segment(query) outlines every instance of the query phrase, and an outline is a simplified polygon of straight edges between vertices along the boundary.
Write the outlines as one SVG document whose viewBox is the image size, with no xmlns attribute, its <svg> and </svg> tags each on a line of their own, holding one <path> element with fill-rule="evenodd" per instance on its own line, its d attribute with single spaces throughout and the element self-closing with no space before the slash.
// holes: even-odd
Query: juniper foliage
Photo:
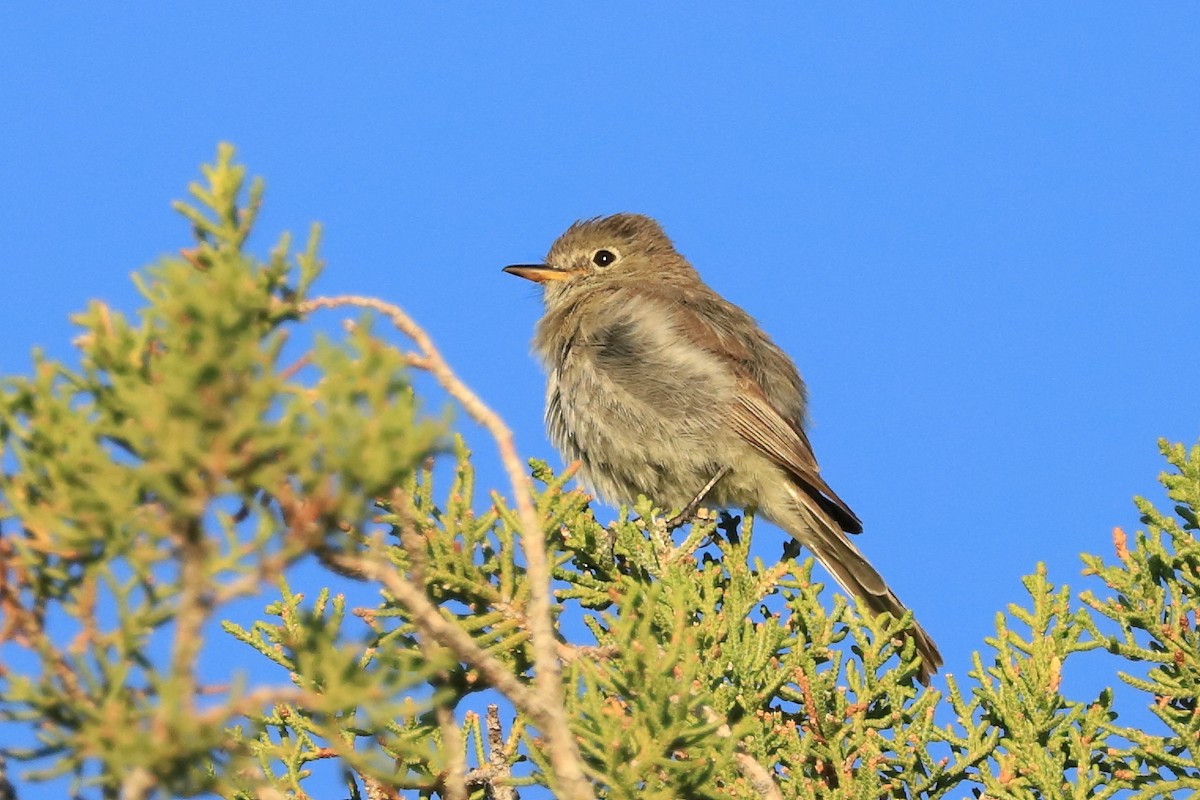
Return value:
<svg viewBox="0 0 1200 800">
<path fill-rule="evenodd" d="M 135 277 L 146 303 L 133 319 L 97 301 L 79 315 L 78 366 L 36 356 L 32 375 L 5 378 L 0 391 L 0 714 L 23 787 L 65 776 L 77 797 L 302 797 L 323 793 L 321 764 L 336 764 L 349 797 L 512 798 L 570 794 L 557 771 L 532 675 L 541 668 L 532 641 L 534 584 L 512 495 L 478 496 L 468 446 L 420 405 L 409 376 L 433 363 L 363 317 L 336 339 L 304 335 L 318 311 L 309 293 L 322 268 L 316 229 L 300 251 L 284 235 L 262 260 L 247 248 L 263 194 L 224 145 L 179 210 L 191 224 L 195 242 Z M 1051 583 L 1043 565 L 1024 581 L 1028 597 L 1004 610 L 964 678 L 945 677 L 945 690 L 920 688 L 904 620 L 871 617 L 813 580 L 811 562 L 790 553 L 774 564 L 752 557 L 753 520 L 704 516 L 677 534 L 645 500 L 603 526 L 569 478 L 532 461 L 530 491 L 550 554 L 565 712 L 591 795 L 607 798 L 928 798 L 1171 797 L 1200 789 L 1197 606 L 1200 595 L 1200 449 L 1162 442 L 1173 517 L 1138 499 L 1145 531 L 1114 534 L 1115 561 L 1085 554 L 1082 593 Z M 1100 657 L 1113 682 L 1094 696 L 1073 697 L 1063 685 L 1081 659 Z M 261 619 L 245 627 L 225 619 L 225 609 L 249 598 L 262 605 Z M 1118 715 L 1118 693 L 1131 712 L 1148 707 L 1154 724 L 1126 725 Z M 286 360 L 298 337 L 303 355 Z"/>
</svg>

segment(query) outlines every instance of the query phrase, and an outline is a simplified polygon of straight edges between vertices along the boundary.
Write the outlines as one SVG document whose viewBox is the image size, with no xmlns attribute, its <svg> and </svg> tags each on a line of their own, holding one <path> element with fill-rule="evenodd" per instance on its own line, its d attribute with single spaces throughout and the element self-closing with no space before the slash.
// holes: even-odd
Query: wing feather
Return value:
<svg viewBox="0 0 1200 800">
<path fill-rule="evenodd" d="M 738 434 L 767 457 L 788 471 L 799 486 L 807 493 L 847 532 L 859 534 L 862 530 L 862 522 L 819 474 L 819 469 L 807 437 L 802 430 L 782 417 L 771 405 L 758 387 L 744 379 L 739 382 L 739 391 L 732 406 L 731 423 Z"/>
</svg>

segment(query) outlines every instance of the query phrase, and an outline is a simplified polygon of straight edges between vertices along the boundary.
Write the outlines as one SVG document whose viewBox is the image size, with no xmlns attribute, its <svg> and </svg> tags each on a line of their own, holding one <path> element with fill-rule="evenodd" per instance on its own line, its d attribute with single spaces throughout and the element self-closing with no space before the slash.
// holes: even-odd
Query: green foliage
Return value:
<svg viewBox="0 0 1200 800">
<path fill-rule="evenodd" d="M 623 519 L 613 525 L 611 563 L 637 566 L 606 574 L 588 567 L 606 558 L 601 530 L 576 526 L 569 542 L 584 528 L 574 564 L 580 572 L 560 568 L 559 579 L 585 586 L 559 592 L 596 611 L 583 618 L 596 637 L 600 654 L 572 662 L 585 690 L 576 695 L 573 713 L 580 718 L 588 755 L 597 760 L 610 797 L 758 797 L 758 792 L 737 765 L 741 756 L 778 769 L 777 781 L 789 796 L 819 796 L 835 785 L 844 797 L 877 796 L 881 784 L 898 796 L 931 793 L 963 770 L 938 766 L 930 750 L 908 746 L 943 739 L 932 718 L 938 694 L 919 691 L 913 681 L 917 663 L 898 620 L 863 621 L 840 597 L 829 614 L 820 605 L 821 586 L 810 581 L 811 564 L 786 560 L 769 567 L 750 557 L 751 527 L 728 519 L 720 526 L 699 524 L 678 548 L 655 530 L 648 537 L 637 524 Z M 849 641 L 860 657 L 848 660 L 841 645 Z M 695 549 L 708 538 L 714 550 L 699 557 Z M 652 508 L 641 507 L 642 519 L 652 518 Z"/>
<path fill-rule="evenodd" d="M 220 776 L 248 754 L 228 726 L 244 717 L 247 695 L 236 687 L 222 692 L 198 685 L 197 671 L 208 622 L 223 604 L 258 587 L 342 529 L 368 519 L 373 498 L 406 480 L 439 445 L 441 426 L 422 420 L 404 376 L 402 355 L 359 328 L 343 344 L 321 343 L 313 348 L 305 382 L 279 361 L 312 279 L 320 272 L 315 231 L 303 253 L 292 254 L 285 236 L 262 263 L 243 252 L 261 198 L 261 183 L 250 186 L 248 206 L 238 206 L 245 174 L 224 147 L 206 185 L 191 188 L 201 207 L 178 206 L 194 224 L 198 245 L 180 257 L 164 259 L 136 279 L 147 303 L 136 322 L 96 301 L 74 320 L 81 326 L 78 369 L 37 356 L 33 377 L 7 379 L 0 390 L 0 436 L 6 468 L 0 479 L 0 511 L 5 559 L 4 632 L 11 643 L 32 652 L 38 664 L 27 672 L 7 671 L 3 689 L 3 715 L 33 725 L 38 743 L 13 752 L 16 757 L 41 756 L 39 776 L 74 774 L 79 784 L 114 792 L 125 775 L 147 773 L 169 793 L 190 794 L 221 785 Z M 202 710 L 196 695 L 209 694 Z"/>
<path fill-rule="evenodd" d="M 32 740 L 7 756 L 28 762 L 28 781 L 69 775 L 79 796 L 331 797 L 318 765 L 334 764 L 349 797 L 511 797 L 515 786 L 534 798 L 558 790 L 551 742 L 537 724 L 534 579 L 527 568 L 520 514 L 499 492 L 477 499 L 470 451 L 422 413 L 405 374 L 432 363 L 377 336 L 366 317 L 335 341 L 307 333 L 318 305 L 384 306 L 348 298 L 318 304 L 308 296 L 321 268 L 314 234 L 298 253 L 284 236 L 262 261 L 247 250 L 262 194 L 224 146 L 181 212 L 193 226 L 195 245 L 136 277 L 147 303 L 135 320 L 96 302 L 79 316 L 78 367 L 38 357 L 32 376 L 8 378 L 0 388 L 0 607 L 3 613 L 0 713 L 11 730 Z M 1130 539 L 1117 530 L 1115 562 L 1084 555 L 1086 591 L 1052 584 L 1043 565 L 1024 581 L 1029 598 L 997 615 L 997 629 L 965 678 L 945 677 L 945 692 L 919 686 L 905 619 L 872 618 L 812 580 L 811 561 L 766 563 L 752 556 L 753 521 L 703 515 L 677 534 L 644 502 L 605 527 L 595 520 L 585 495 L 535 461 L 531 493 L 550 553 L 566 712 L 595 795 L 614 798 L 914 798 L 1173 797 L 1200 789 L 1197 610 L 1200 587 L 1200 449 L 1162 443 L 1174 518 L 1138 500 L 1146 530 Z M 1084 663 L 1111 669 L 1113 684 L 1076 698 L 1072 677 Z M 245 626 L 221 620 L 228 603 L 250 597 L 265 607 L 262 619 Z"/>
<path fill-rule="evenodd" d="M 1106 564 L 1096 556 L 1084 555 L 1085 574 L 1097 576 L 1109 591 L 1100 597 L 1088 590 L 1081 595 L 1082 603 L 1118 628 L 1116 633 L 1096 639 L 1127 662 L 1153 665 L 1144 676 L 1121 670 L 1118 678 L 1147 697 L 1147 708 L 1166 726 L 1162 734 L 1126 727 L 1115 732 L 1129 744 L 1118 752 L 1120 776 L 1137 790 L 1136 798 L 1179 796 L 1183 790 L 1200 791 L 1200 640 L 1197 626 L 1200 607 L 1200 544 L 1195 539 L 1200 502 L 1200 444 L 1187 451 L 1182 445 L 1159 441 L 1163 456 L 1178 472 L 1159 476 L 1179 518 L 1165 516 L 1143 497 L 1136 500 L 1147 530 L 1137 532 L 1132 550 L 1123 531 L 1114 530 L 1117 564 Z"/>
</svg>

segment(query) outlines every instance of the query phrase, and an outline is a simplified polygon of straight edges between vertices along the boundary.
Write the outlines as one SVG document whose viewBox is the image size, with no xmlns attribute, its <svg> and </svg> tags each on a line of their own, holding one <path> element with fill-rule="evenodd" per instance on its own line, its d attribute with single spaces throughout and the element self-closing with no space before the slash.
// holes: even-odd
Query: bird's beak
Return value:
<svg viewBox="0 0 1200 800">
<path fill-rule="evenodd" d="M 572 276 L 570 271 L 543 264 L 534 265 L 513 265 L 503 268 L 504 272 L 539 283 L 565 280 Z"/>
</svg>

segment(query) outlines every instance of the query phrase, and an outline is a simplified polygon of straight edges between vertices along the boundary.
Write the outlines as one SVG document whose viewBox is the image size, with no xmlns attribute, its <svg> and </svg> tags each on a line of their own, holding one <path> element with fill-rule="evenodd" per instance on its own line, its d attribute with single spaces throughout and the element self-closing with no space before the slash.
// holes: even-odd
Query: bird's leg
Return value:
<svg viewBox="0 0 1200 800">
<path fill-rule="evenodd" d="M 691 520 L 699 506 L 718 481 L 726 475 L 731 469 L 729 465 L 724 465 L 717 472 L 687 505 L 676 515 L 666 521 L 665 526 L 668 531 L 672 531 Z"/>
</svg>

